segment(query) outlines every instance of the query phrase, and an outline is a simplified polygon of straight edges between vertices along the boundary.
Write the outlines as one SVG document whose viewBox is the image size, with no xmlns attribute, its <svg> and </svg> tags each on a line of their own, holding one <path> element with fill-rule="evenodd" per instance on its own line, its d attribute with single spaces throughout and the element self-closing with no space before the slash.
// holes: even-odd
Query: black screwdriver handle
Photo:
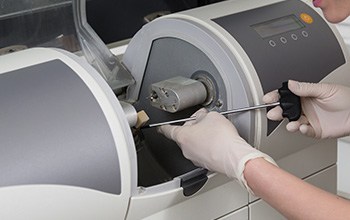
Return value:
<svg viewBox="0 0 350 220">
<path fill-rule="evenodd" d="M 288 87 L 288 82 L 282 82 L 282 87 L 278 89 L 279 95 L 280 93 L 280 98 L 279 103 L 280 101 L 280 107 L 281 107 L 283 111 L 282 116 L 288 118 L 290 122 L 291 121 L 295 121 L 299 119 L 301 115 L 301 102 L 300 97 L 291 92 Z"/>
</svg>

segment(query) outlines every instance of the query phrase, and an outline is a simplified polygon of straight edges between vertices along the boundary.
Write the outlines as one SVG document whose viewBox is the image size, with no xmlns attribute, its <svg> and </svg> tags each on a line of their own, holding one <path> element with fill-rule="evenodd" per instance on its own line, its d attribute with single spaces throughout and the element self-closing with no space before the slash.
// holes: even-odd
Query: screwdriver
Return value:
<svg viewBox="0 0 350 220">
<path fill-rule="evenodd" d="M 247 107 L 235 109 L 219 112 L 221 115 L 225 115 L 242 112 L 249 111 L 257 109 L 272 107 L 279 106 L 281 107 L 283 111 L 282 116 L 288 118 L 290 122 L 291 121 L 295 121 L 299 119 L 301 114 L 301 104 L 300 97 L 291 92 L 288 88 L 288 82 L 283 82 L 282 87 L 278 89 L 279 94 L 280 98 L 278 102 Z M 164 125 L 172 124 L 194 120 L 197 118 L 193 115 L 192 117 L 175 120 L 157 123 L 146 125 L 140 128 L 149 128 L 156 127 Z"/>
</svg>

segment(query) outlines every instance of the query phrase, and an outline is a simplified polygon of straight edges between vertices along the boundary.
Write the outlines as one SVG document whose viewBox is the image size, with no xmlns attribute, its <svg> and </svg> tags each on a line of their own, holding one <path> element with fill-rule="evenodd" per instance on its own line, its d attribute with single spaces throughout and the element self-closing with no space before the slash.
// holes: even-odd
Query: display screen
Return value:
<svg viewBox="0 0 350 220">
<path fill-rule="evenodd" d="M 254 28 L 257 33 L 263 38 L 271 37 L 272 36 L 290 31 L 299 29 L 305 27 L 305 25 L 294 15 L 291 15 L 283 17 L 276 19 L 270 20 L 266 22 L 261 23 L 252 25 L 251 27 Z"/>
</svg>

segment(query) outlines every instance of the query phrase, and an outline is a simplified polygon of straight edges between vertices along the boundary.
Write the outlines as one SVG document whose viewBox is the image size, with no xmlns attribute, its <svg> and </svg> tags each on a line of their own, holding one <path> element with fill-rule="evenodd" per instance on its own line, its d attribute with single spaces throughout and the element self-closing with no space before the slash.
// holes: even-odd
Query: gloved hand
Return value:
<svg viewBox="0 0 350 220">
<path fill-rule="evenodd" d="M 177 126 L 165 125 L 160 127 L 158 131 L 170 139 L 174 140 L 182 150 L 185 157 L 190 160 L 196 165 L 207 169 L 213 171 L 219 172 L 237 180 L 252 193 L 247 184 L 243 174 L 246 162 L 247 162 L 251 159 L 262 157 L 271 163 L 275 164 L 274 160 L 267 155 L 250 146 L 245 140 L 241 138 L 233 124 L 223 116 L 216 112 L 208 112 L 204 109 L 195 112 L 196 120 L 187 122 L 182 126 Z"/>
<path fill-rule="evenodd" d="M 287 130 L 293 132 L 298 131 L 308 136 L 318 138 L 332 138 L 345 136 L 350 134 L 350 88 L 340 85 L 320 83 L 316 84 L 312 83 L 305 83 L 289 80 L 288 85 L 289 89 L 295 94 L 301 97 L 302 115 L 299 120 L 287 123 Z M 282 109 L 278 106 L 267 112 L 267 117 L 272 120 L 282 120 Z M 279 100 L 279 96 L 277 90 L 266 94 L 263 98 L 264 103 L 271 103 Z"/>
</svg>

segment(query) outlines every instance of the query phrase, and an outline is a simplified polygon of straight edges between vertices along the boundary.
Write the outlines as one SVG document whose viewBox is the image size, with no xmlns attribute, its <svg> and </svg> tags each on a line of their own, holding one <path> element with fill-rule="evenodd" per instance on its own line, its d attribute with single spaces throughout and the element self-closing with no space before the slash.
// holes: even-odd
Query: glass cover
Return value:
<svg viewBox="0 0 350 220">
<path fill-rule="evenodd" d="M 2 0 L 0 3 L 0 55 L 6 53 L 22 49 L 39 46 L 61 48 L 73 52 L 80 50 L 79 43 L 76 36 L 72 7 L 72 1 L 62 0 L 15 0 Z"/>
</svg>

